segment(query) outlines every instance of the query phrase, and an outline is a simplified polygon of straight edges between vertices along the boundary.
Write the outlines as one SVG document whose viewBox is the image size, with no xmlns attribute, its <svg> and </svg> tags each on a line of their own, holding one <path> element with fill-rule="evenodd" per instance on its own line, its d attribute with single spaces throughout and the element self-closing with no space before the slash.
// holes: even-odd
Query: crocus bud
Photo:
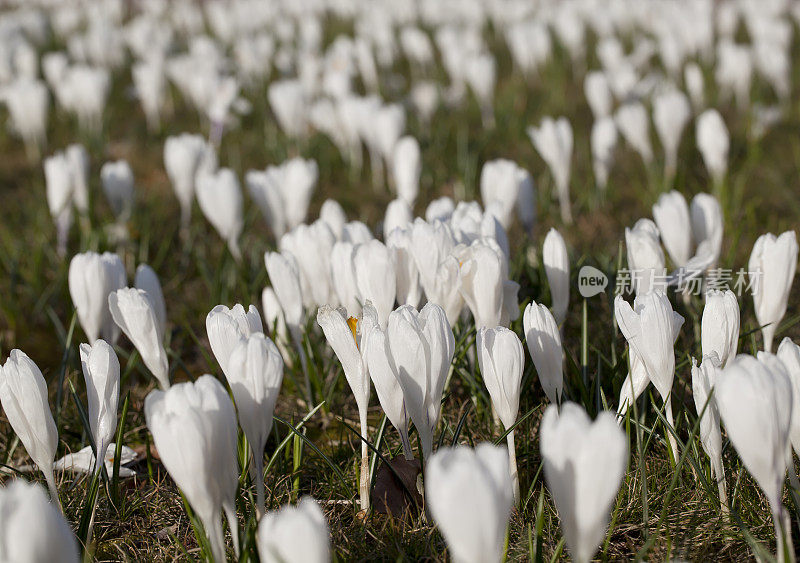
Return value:
<svg viewBox="0 0 800 563">
<path fill-rule="evenodd" d="M 181 208 L 181 220 L 184 228 L 188 227 L 191 216 L 192 203 L 194 198 L 196 176 L 206 148 L 206 143 L 202 136 L 184 133 L 180 135 L 168 137 L 165 142 L 163 155 L 166 171 Z"/>
<path fill-rule="evenodd" d="M 496 62 L 494 56 L 490 53 L 486 51 L 467 57 L 464 68 L 466 81 L 476 98 L 481 108 L 483 123 L 485 127 L 492 127 L 494 123 L 493 100 L 497 77 Z"/>
<path fill-rule="evenodd" d="M 147 124 L 149 131 L 157 131 L 160 126 L 160 116 L 166 95 L 166 78 L 163 59 L 153 58 L 151 60 L 135 63 L 131 68 L 133 83 L 145 114 Z"/>
<path fill-rule="evenodd" d="M 613 119 L 609 117 L 602 117 L 594 122 L 591 134 L 591 144 L 593 169 L 597 185 L 601 190 L 605 190 L 607 183 L 610 170 L 613 165 L 614 157 L 614 150 L 616 146 L 618 138 L 617 129 Z"/>
<path fill-rule="evenodd" d="M 56 225 L 57 233 L 57 246 L 59 254 L 63 257 L 66 253 L 69 230 L 72 223 L 72 203 L 74 195 L 73 185 L 69 161 L 62 152 L 44 159 L 44 171 L 46 186 L 46 192 L 48 207 Z"/>
<path fill-rule="evenodd" d="M 440 449 L 428 462 L 425 471 L 425 498 L 434 520 L 444 536 L 453 560 L 459 563 L 497 563 L 501 561 L 506 530 L 513 503 L 512 481 L 509 476 L 508 457 L 503 448 L 482 442 L 474 450 L 464 446 Z"/>
<path fill-rule="evenodd" d="M 767 497 L 775 525 L 777 537 L 778 552 L 782 552 L 783 507 L 781 503 L 782 490 L 787 468 L 787 453 L 790 447 L 793 396 L 792 385 L 783 364 L 769 353 L 759 353 L 759 359 L 742 354 L 731 360 L 723 371 L 716 384 L 714 395 L 722 421 L 729 437 L 744 465 Z"/>
<path fill-rule="evenodd" d="M 303 318 L 303 299 L 297 264 L 294 256 L 289 253 L 265 252 L 265 265 L 273 288 L 284 313 L 286 323 L 291 331 L 297 331 L 298 338 Z"/>
<path fill-rule="evenodd" d="M 267 96 L 271 109 L 284 133 L 291 138 L 298 139 L 304 137 L 307 132 L 308 122 L 306 118 L 307 103 L 302 84 L 298 79 L 274 81 L 270 83 Z"/>
<path fill-rule="evenodd" d="M 406 136 L 399 139 L 395 145 L 392 163 L 392 170 L 397 196 L 408 204 L 412 209 L 419 192 L 419 180 L 421 172 L 421 161 L 420 148 L 416 139 L 410 136 Z"/>
<path fill-rule="evenodd" d="M 762 235 L 757 239 L 749 259 L 748 266 L 757 321 L 761 327 L 765 351 L 771 351 L 773 338 L 778 325 L 786 311 L 790 291 L 796 269 L 798 254 L 798 247 L 795 231 L 787 231 L 776 237 L 770 233 Z"/>
<path fill-rule="evenodd" d="M 96 457 L 97 463 L 95 470 L 100 467 L 100 461 L 105 459 L 107 448 L 114 438 L 117 425 L 117 413 L 119 396 L 120 376 L 120 366 L 119 361 L 112 347 L 103 340 L 97 340 L 91 345 L 84 343 L 80 345 L 80 354 L 81 364 L 87 391 L 88 416 L 94 442 L 97 453 Z"/>
<path fill-rule="evenodd" d="M 625 140 L 642 158 L 646 166 L 649 166 L 653 159 L 652 149 L 650 139 L 648 113 L 642 104 L 638 102 L 628 102 L 618 108 L 615 114 L 615 121 L 620 132 Z"/>
<path fill-rule="evenodd" d="M 633 308 L 619 295 L 615 300 L 615 316 L 618 324 L 630 347 L 641 359 L 648 377 L 656 388 L 665 404 L 665 415 L 669 424 L 674 426 L 671 403 L 671 391 L 674 378 L 675 365 L 674 352 L 674 335 L 685 320 L 682 316 L 674 312 L 667 296 L 662 292 L 657 290 L 636 297 Z M 677 459 L 677 445 L 672 434 L 668 434 L 675 459 Z"/>
<path fill-rule="evenodd" d="M 234 406 L 223 385 L 211 375 L 203 375 L 194 382 L 179 383 L 166 391 L 154 390 L 145 399 L 145 413 L 146 421 L 163 464 L 201 521 L 210 541 L 214 561 L 225 561 L 224 537 L 219 512 L 224 511 L 228 520 L 235 549 L 238 556 L 238 536 L 235 506 L 235 500 L 239 473 L 237 459 L 237 427 Z"/>
<path fill-rule="evenodd" d="M 3 561 L 23 563 L 76 563 L 80 561 L 77 542 L 69 525 L 60 512 L 50 503 L 39 485 L 16 478 L 0 490 L 0 539 Z"/>
<path fill-rule="evenodd" d="M 410 460 L 414 459 L 408 436 L 410 419 L 405 406 L 403 392 L 396 374 L 396 370 L 393 366 L 393 358 L 386 332 L 379 328 L 377 322 L 377 313 L 370 302 L 365 302 L 362 323 L 362 347 L 367 369 L 376 391 L 381 406 L 388 419 L 400 435 L 405 459 Z"/>
<path fill-rule="evenodd" d="M 347 381 L 355 397 L 358 409 L 362 436 L 366 437 L 368 432 L 367 415 L 370 393 L 369 375 L 364 357 L 364 334 L 363 327 L 359 327 L 357 319 L 347 316 L 347 312 L 343 308 L 336 309 L 327 305 L 319 308 L 317 315 L 317 323 L 322 329 L 328 342 L 341 364 Z M 361 510 L 369 509 L 369 480 L 368 453 L 366 444 L 362 442 L 362 457 L 360 491 Z"/>
<path fill-rule="evenodd" d="M 540 450 L 543 458 L 546 482 L 557 508 L 565 540 L 574 561 L 584 563 L 590 561 L 606 534 L 611 511 L 621 482 L 625 475 L 628 456 L 628 442 L 625 433 L 620 429 L 611 413 L 603 412 L 592 422 L 582 407 L 574 403 L 566 402 L 559 413 L 557 405 L 551 404 L 546 410 L 542 420 L 540 434 Z"/>
<path fill-rule="evenodd" d="M 355 245 L 362 244 L 372 241 L 375 238 L 369 228 L 365 223 L 356 220 L 348 222 L 344 225 L 342 236 L 342 240 L 345 241 L 350 242 Z"/>
<path fill-rule="evenodd" d="M 613 102 L 612 94 L 605 74 L 601 71 L 592 71 L 587 73 L 584 82 L 584 93 L 595 120 L 597 121 L 610 115 Z"/>
<path fill-rule="evenodd" d="M 393 260 L 393 254 L 381 241 L 373 240 L 367 243 L 357 246 L 354 253 L 355 278 L 361 298 L 372 302 L 378 314 L 378 323 L 385 328 L 389 314 L 393 309 L 396 297 L 396 281 L 395 266 Z"/>
<path fill-rule="evenodd" d="M 234 350 L 243 341 L 247 340 L 252 334 L 263 333 L 263 329 L 260 316 L 255 306 L 251 304 L 246 312 L 242 304 L 237 304 L 231 309 L 224 305 L 217 305 L 209 312 L 206 318 L 206 326 L 208 338 L 213 352 L 227 380 L 235 376 L 230 367 L 230 359 Z"/>
<path fill-rule="evenodd" d="M 718 482 L 720 501 L 723 506 L 727 505 L 727 496 L 725 484 L 724 466 L 722 462 L 722 441 L 720 427 L 720 417 L 716 400 L 711 393 L 718 381 L 721 366 L 715 352 L 710 355 L 704 355 L 702 362 L 699 367 L 696 361 L 693 357 L 691 370 L 692 380 L 692 390 L 696 411 L 700 418 L 700 435 L 702 447 L 711 461 L 711 474 Z"/>
<path fill-rule="evenodd" d="M 691 116 L 691 110 L 689 102 L 685 94 L 676 89 L 671 89 L 653 97 L 653 121 L 665 154 L 665 175 L 670 183 L 676 172 L 678 150 L 682 134 Z"/>
<path fill-rule="evenodd" d="M 145 291 L 153 307 L 161 335 L 166 334 L 166 328 L 167 318 L 165 301 L 158 276 L 150 266 L 146 264 L 140 264 L 137 268 L 135 276 L 134 286 L 138 289 Z"/>
<path fill-rule="evenodd" d="M 119 256 L 113 253 L 98 254 L 93 252 L 76 254 L 71 260 L 68 275 L 69 292 L 77 313 L 78 319 L 90 343 L 101 337 L 112 345 L 119 337 L 119 330 L 111 317 L 108 306 L 108 297 L 110 293 L 126 286 L 126 278 L 125 269 Z"/>
<path fill-rule="evenodd" d="M 270 166 L 263 172 L 248 172 L 246 179 L 249 191 L 261 209 L 275 236 L 279 238 L 288 230 L 293 229 L 305 221 L 309 204 L 318 180 L 318 168 L 315 160 L 305 160 L 301 158 L 293 158 L 284 162 L 279 166 Z"/>
<path fill-rule="evenodd" d="M 281 355 L 273 341 L 266 337 L 260 332 L 254 332 L 245 340 L 241 340 L 231 354 L 228 362 L 230 375 L 225 374 L 234 397 L 240 424 L 251 448 L 253 461 L 251 468 L 251 476 L 256 481 L 257 497 L 257 513 L 262 513 L 264 506 L 263 456 L 266 442 L 272 428 L 275 405 L 282 384 L 284 365 Z"/>
<path fill-rule="evenodd" d="M 347 222 L 347 217 L 341 205 L 335 199 L 326 199 L 321 208 L 319 218 L 326 223 L 331 230 L 337 240 L 341 240 L 343 236 L 345 225 Z"/>
<path fill-rule="evenodd" d="M 61 85 L 62 92 L 59 97 L 68 110 L 77 115 L 79 125 L 82 129 L 98 134 L 102 128 L 103 114 L 106 104 L 110 87 L 110 74 L 107 69 L 79 64 L 68 68 Z"/>
<path fill-rule="evenodd" d="M 704 84 L 704 80 L 702 71 L 698 64 L 694 62 L 689 62 L 684 69 L 684 80 L 686 88 L 692 103 L 693 108 L 696 112 L 703 108 L 705 103 Z"/>
<path fill-rule="evenodd" d="M 145 291 L 133 288 L 123 288 L 111 293 L 108 297 L 108 305 L 112 318 L 139 352 L 144 363 L 158 381 L 163 390 L 170 388 L 168 359 L 163 344 L 163 337 L 154 308 Z"/>
<path fill-rule="evenodd" d="M 84 214 L 88 213 L 89 195 L 89 157 L 87 152 L 83 145 L 77 144 L 73 144 L 68 146 L 64 153 L 69 163 L 72 181 L 73 197 L 73 203 L 80 213 Z"/>
<path fill-rule="evenodd" d="M 778 348 L 777 356 L 783 363 L 792 385 L 792 396 L 793 400 L 792 415 L 792 421 L 790 437 L 792 445 L 796 454 L 800 456 L 800 346 L 796 345 L 792 340 L 787 337 L 782 340 Z"/>
<path fill-rule="evenodd" d="M 517 213 L 520 221 L 529 235 L 533 232 L 536 219 L 536 197 L 534 181 L 532 175 L 528 174 L 520 184 L 517 199 Z"/>
<path fill-rule="evenodd" d="M 562 221 L 568 224 L 572 222 L 571 206 L 569 198 L 570 164 L 573 147 L 573 134 L 571 124 L 565 117 L 561 117 L 556 120 L 546 116 L 542 121 L 540 127 L 528 127 L 527 132 L 538 153 L 547 164 L 554 179 L 559 199 Z"/>
<path fill-rule="evenodd" d="M 703 310 L 701 325 L 701 342 L 703 358 L 715 352 L 719 360 L 720 366 L 724 368 L 730 360 L 736 356 L 739 336 L 740 318 L 740 311 L 735 294 L 729 290 L 722 291 L 716 290 L 709 290 L 705 296 L 705 306 Z"/>
<path fill-rule="evenodd" d="M 363 301 L 358 288 L 354 261 L 355 257 L 356 246 L 349 242 L 340 241 L 334 244 L 331 255 L 331 282 L 338 298 L 347 311 L 356 316 L 360 315 Z"/>
<path fill-rule="evenodd" d="M 223 168 L 214 173 L 202 173 L 198 175 L 196 188 L 197 192 L 197 199 L 201 209 L 208 220 L 226 242 L 231 253 L 237 261 L 242 257 L 238 244 L 238 239 L 243 227 L 243 201 L 239 183 L 233 171 L 227 168 Z"/>
<path fill-rule="evenodd" d="M 422 298 L 422 290 L 419 273 L 414 257 L 411 251 L 411 224 L 404 228 L 398 228 L 390 232 L 386 240 L 387 247 L 392 250 L 395 266 L 397 302 L 400 306 L 406 304 L 418 307 Z"/>
<path fill-rule="evenodd" d="M 551 229 L 546 236 L 543 246 L 543 262 L 550 289 L 553 315 L 559 325 L 564 322 L 569 304 L 569 260 L 565 241 L 558 231 Z"/>
<path fill-rule="evenodd" d="M 503 327 L 491 328 L 481 328 L 478 332 L 476 341 L 479 365 L 484 382 L 491 398 L 494 409 L 503 425 L 507 430 L 512 428 L 517 420 L 524 365 L 524 352 L 522 344 L 515 332 Z M 519 500 L 519 486 L 513 428 L 507 437 L 509 456 L 509 463 L 514 489 L 514 498 Z"/>
<path fill-rule="evenodd" d="M 532 302 L 526 308 L 523 315 L 523 324 L 527 346 L 536 368 L 540 383 L 551 403 L 559 404 L 563 387 L 563 370 L 562 363 L 563 352 L 560 334 L 557 324 L 549 309 L 543 305 Z"/>
<path fill-rule="evenodd" d="M 517 203 L 522 183 L 529 181 L 530 176 L 528 172 L 512 161 L 504 159 L 497 159 L 485 163 L 481 171 L 480 182 L 481 197 L 487 210 L 493 208 L 498 210 L 497 218 L 505 229 L 509 228 L 513 219 L 514 209 Z"/>
<path fill-rule="evenodd" d="M 442 197 L 432 200 L 426 209 L 425 215 L 425 219 L 428 223 L 432 223 L 437 220 L 442 221 L 448 221 L 452 215 L 455 209 L 455 205 L 452 199 L 446 196 L 442 196 Z"/>
<path fill-rule="evenodd" d="M 424 457 L 428 458 L 433 448 L 433 432 L 438 424 L 443 388 L 455 348 L 453 333 L 444 311 L 440 306 L 429 303 L 419 312 L 407 304 L 390 313 L 386 329 L 382 330 L 386 337 L 383 352 L 403 392 L 406 411 L 417 430 Z"/>
<path fill-rule="evenodd" d="M 692 200 L 690 208 L 692 231 L 699 253 L 701 245 L 706 244 L 709 252 L 711 253 L 712 261 L 709 267 L 713 268 L 718 261 L 721 251 L 724 223 L 721 208 L 718 200 L 710 194 L 699 193 Z"/>
<path fill-rule="evenodd" d="M 516 421 L 518 415 L 520 387 L 524 365 L 524 353 L 522 343 L 514 332 L 504 327 L 499 327 L 492 329 L 483 327 L 478 331 L 477 340 L 478 358 L 481 372 L 496 411 L 501 421 L 506 428 L 512 427 Z"/>
<path fill-rule="evenodd" d="M 390 233 L 397 228 L 403 228 L 409 225 L 413 220 L 413 213 L 407 202 L 403 199 L 395 199 L 388 204 L 385 213 L 383 227 L 384 241 L 388 240 Z"/>
<path fill-rule="evenodd" d="M 14 130 L 22 137 L 31 156 L 36 155 L 39 147 L 43 144 L 46 139 L 47 124 L 50 104 L 50 98 L 47 86 L 44 82 L 23 77 L 15 80 L 4 88 L 3 97 L 9 112 Z"/>
<path fill-rule="evenodd" d="M 265 334 L 271 337 L 278 347 L 283 357 L 289 358 L 288 350 L 286 346 L 288 342 L 288 335 L 284 312 L 273 288 L 267 285 L 262 292 L 262 309 L 265 322 Z M 291 362 L 287 363 L 291 368 Z"/>
<path fill-rule="evenodd" d="M 394 147 L 402 135 L 405 128 L 406 120 L 405 111 L 402 105 L 394 103 L 382 106 L 373 115 L 373 123 L 376 145 L 385 162 L 390 166 L 392 165 L 392 159 L 394 155 Z"/>
<path fill-rule="evenodd" d="M 674 190 L 669 192 L 661 194 L 652 209 L 655 222 L 660 232 L 663 243 L 672 261 L 676 267 L 681 267 L 686 265 L 692 255 L 692 232 L 688 205 L 682 194 Z"/>
<path fill-rule="evenodd" d="M 656 288 L 666 290 L 666 277 L 665 258 L 660 242 L 660 234 L 657 226 L 650 219 L 639 219 L 632 229 L 625 228 L 625 236 L 628 268 L 630 272 L 634 289 L 637 295 L 647 293 Z"/>
<path fill-rule="evenodd" d="M 697 146 L 701 153 L 707 170 L 715 183 L 721 182 L 727 172 L 729 147 L 730 143 L 728 131 L 722 118 L 718 111 L 714 109 L 708 109 L 697 118 L 696 131 L 696 140 Z"/>
<path fill-rule="evenodd" d="M 22 351 L 13 349 L 0 372 L 0 404 L 10 425 L 21 441 L 31 458 L 45 476 L 50 492 L 51 500 L 58 505 L 58 495 L 53 470 L 53 464 L 58 444 L 58 432 L 49 406 L 47 387 L 43 376 L 37 365 Z"/>
<path fill-rule="evenodd" d="M 477 240 L 460 255 L 461 265 L 459 271 L 459 290 L 466 303 L 472 312 L 476 328 L 493 328 L 501 324 L 504 310 L 504 284 L 507 280 L 507 268 L 503 254 L 480 240 Z"/>
<path fill-rule="evenodd" d="M 719 89 L 729 100 L 731 92 L 735 94 L 737 106 L 743 110 L 750 106 L 750 91 L 752 82 L 753 66 L 753 59 L 750 45 L 736 44 L 730 39 L 720 40 L 717 46 L 717 59 L 715 69 L 715 79 Z"/>
<path fill-rule="evenodd" d="M 286 505 L 277 511 L 265 513 L 259 523 L 255 538 L 260 560 L 264 563 L 279 563 L 289 561 L 301 561 L 309 563 L 326 563 L 330 561 L 329 532 L 325 517 L 316 501 L 310 497 L 305 497 L 295 506 Z"/>
<path fill-rule="evenodd" d="M 281 239 L 279 245 L 281 252 L 289 252 L 294 256 L 297 263 L 305 306 L 310 308 L 335 302 L 335 293 L 330 283 L 330 264 L 332 248 L 336 240 L 330 229 L 325 222 L 318 220 L 310 225 L 302 224 L 284 235 Z"/>
<path fill-rule="evenodd" d="M 128 219 L 132 210 L 134 194 L 134 176 L 129 164 L 124 160 L 120 160 L 113 162 L 108 162 L 103 165 L 100 172 L 103 190 L 114 214 L 119 221 L 123 221 Z"/>
</svg>

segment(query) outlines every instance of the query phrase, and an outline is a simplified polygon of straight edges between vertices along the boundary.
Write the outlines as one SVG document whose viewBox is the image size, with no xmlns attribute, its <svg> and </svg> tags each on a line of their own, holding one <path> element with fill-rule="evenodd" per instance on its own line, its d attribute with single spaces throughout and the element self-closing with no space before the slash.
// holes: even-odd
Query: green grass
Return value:
<svg viewBox="0 0 800 563">
<path fill-rule="evenodd" d="M 620 146 L 603 202 L 594 188 L 589 149 L 591 115 L 583 97 L 582 78 L 572 76 L 567 56 L 560 49 L 538 79 L 527 83 L 511 69 L 509 54 L 497 39 L 489 37 L 499 65 L 495 129 L 483 130 L 477 103 L 453 110 L 441 108 L 425 131 L 409 111 L 408 131 L 420 140 L 423 157 L 420 202 L 415 211 L 422 215 L 426 202 L 442 194 L 475 199 L 481 163 L 491 158 L 509 157 L 531 171 L 537 183 L 538 224 L 532 237 L 513 227 L 511 274 L 521 285 L 520 303 L 550 300 L 540 261 L 542 236 L 552 225 L 559 228 L 570 247 L 573 276 L 584 262 L 614 275 L 624 228 L 651 214 L 650 207 L 662 190 L 660 160 L 648 171 L 630 149 Z M 162 149 L 165 136 L 206 127 L 173 91 L 175 109 L 159 134 L 148 135 L 141 110 L 124 97 L 131 80 L 124 72 L 116 76 L 102 136 L 92 139 L 77 131 L 74 121 L 59 111 L 51 116 L 47 154 L 77 140 L 85 142 L 91 153 L 91 228 L 84 232 L 73 226 L 69 252 L 110 249 L 104 229 L 113 219 L 99 187 L 99 166 L 113 158 L 128 158 L 137 180 L 130 244 L 121 249 L 130 278 L 138 262 L 148 262 L 160 276 L 167 302 L 171 377 L 177 383 L 209 372 L 221 376 L 205 336 L 205 316 L 215 304 L 254 303 L 261 309 L 260 290 L 268 283 L 262 254 L 276 245 L 256 207 L 246 204 L 242 262 L 237 265 L 195 205 L 189 244 L 179 239 L 179 210 L 163 168 Z M 625 425 L 630 441 L 630 464 L 613 511 L 613 526 L 598 555 L 607 560 L 688 558 L 694 560 L 743 560 L 758 550 L 776 551 L 768 504 L 726 440 L 724 454 L 732 517 L 723 517 L 699 440 L 691 390 L 689 356 L 699 356 L 699 298 L 674 305 L 687 319 L 676 347 L 676 373 L 672 398 L 681 458 L 671 463 L 659 398 L 647 392 Z M 339 561 L 446 559 L 446 546 L 439 532 L 421 517 L 404 522 L 376 514 L 361 522 L 355 506 L 360 448 L 356 407 L 340 368 L 310 314 L 307 333 L 310 374 L 321 407 L 299 427 L 307 413 L 299 363 L 287 371 L 267 449 L 267 499 L 270 510 L 308 493 L 320 501 L 330 524 L 333 548 Z M 69 339 L 74 313 L 67 287 L 67 265 L 55 253 L 55 231 L 47 210 L 41 166 L 27 160 L 20 140 L 1 134 L 0 181 L 0 352 L 21 348 L 40 366 L 47 380 L 60 434 L 59 457 L 90 443 L 70 389 L 86 402 L 76 346 L 85 338 L 78 324 Z M 124 337 L 118 347 L 123 373 L 122 398 L 130 393 L 130 406 L 119 436 L 142 454 L 139 477 L 100 487 L 92 551 L 97 559 L 169 560 L 201 553 L 181 497 L 159 462 L 144 422 L 143 400 L 155 384 Z M 796 179 L 800 160 L 800 108 L 787 106 L 785 119 L 758 144 L 747 142 L 747 117 L 726 104 L 720 107 L 732 136 L 722 267 L 743 268 L 757 235 L 796 227 L 800 210 Z M 391 195 L 387 190 L 373 190 L 368 164 L 360 173 L 348 169 L 328 139 L 314 134 L 301 146 L 285 141 L 270 114 L 263 89 L 247 93 L 254 111 L 224 137 L 219 160 L 239 175 L 298 154 L 318 160 L 321 177 L 309 216 L 314 219 L 325 197 L 338 198 L 351 218 L 376 226 Z M 527 352 L 516 436 L 522 503 L 512 516 L 508 536 L 508 560 L 566 558 L 556 510 L 544 484 L 537 436 L 545 399 Z M 564 327 L 565 394 L 594 414 L 605 404 L 613 409 L 627 369 L 626 344 L 614 328 L 611 294 L 603 294 L 588 300 L 586 338 L 582 338 L 582 304 L 573 285 L 570 313 Z M 452 443 L 459 428 L 458 442 L 504 441 L 492 423 L 488 396 L 466 348 L 474 342 L 467 325 L 457 325 L 456 362 L 445 396 L 437 442 Z M 576 132 L 571 185 L 575 225 L 560 226 L 551 177 L 524 132 L 546 115 L 568 115 Z M 689 126 L 683 136 L 675 187 L 687 196 L 712 189 Z M 77 531 L 90 494 L 90 479 L 59 474 L 59 490 L 68 521 Z M 244 552 L 253 558 L 253 485 L 243 476 L 238 502 Z M 0 416 L 0 461 L 12 466 L 30 463 L 4 418 Z M 760 343 L 750 298 L 743 298 L 740 351 L 749 351 Z M 779 337 L 799 337 L 797 306 L 800 290 L 796 283 Z M 398 434 L 388 425 L 377 448 L 384 457 L 400 450 Z M 374 442 L 384 416 L 373 397 L 368 438 Z M 798 541 L 798 508 L 786 494 L 784 502 L 791 512 L 796 546 Z M 583 385 L 580 366 L 584 344 L 588 359 L 588 386 Z M 389 76 L 383 76 L 385 98 L 400 98 L 405 92 L 389 90 Z M 753 98 L 769 99 L 769 91 L 756 80 Z M 408 77 L 408 67 L 400 64 L 392 71 Z M 800 66 L 795 64 L 792 74 L 796 85 Z M 520 320 L 512 326 L 521 335 Z"/>
</svg>

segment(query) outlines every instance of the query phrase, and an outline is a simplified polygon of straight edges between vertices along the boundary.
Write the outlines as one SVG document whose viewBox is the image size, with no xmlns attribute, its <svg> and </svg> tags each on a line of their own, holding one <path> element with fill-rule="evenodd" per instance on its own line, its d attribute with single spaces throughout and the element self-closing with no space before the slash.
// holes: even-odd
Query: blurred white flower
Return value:
<svg viewBox="0 0 800 563">
<path fill-rule="evenodd" d="M 108 305 L 112 318 L 136 348 L 141 356 L 144 363 L 158 381 L 162 389 L 169 389 L 169 368 L 167 355 L 163 343 L 163 334 L 153 306 L 145 291 L 134 288 L 123 288 L 108 294 Z"/>
<path fill-rule="evenodd" d="M 238 239 L 243 228 L 243 200 L 239 183 L 234 172 L 227 168 L 223 168 L 213 173 L 202 173 L 197 176 L 196 190 L 197 200 L 204 215 L 226 243 L 232 255 L 238 262 L 241 258 L 241 254 L 238 244 Z"/>
<path fill-rule="evenodd" d="M 126 160 L 119 160 L 112 162 L 108 162 L 103 165 L 100 172 L 103 190 L 111 208 L 118 221 L 125 221 L 130 218 L 133 206 L 134 192 L 134 179 L 132 170 Z"/>
<path fill-rule="evenodd" d="M 727 172 L 729 144 L 729 134 L 721 115 L 714 109 L 708 109 L 697 118 L 696 128 L 697 146 L 701 153 L 707 170 L 715 183 L 721 182 Z"/>
<path fill-rule="evenodd" d="M 259 523 L 256 535 L 256 543 L 260 560 L 264 563 L 280 563 L 290 561 L 302 561 L 306 563 L 327 563 L 330 559 L 330 543 L 328 527 L 325 517 L 316 501 L 310 497 L 305 497 L 295 506 L 286 505 L 277 511 L 266 513 Z"/>
<path fill-rule="evenodd" d="M 112 319 L 108 304 L 109 294 L 127 285 L 125 269 L 120 258 L 117 254 L 106 252 L 101 255 L 93 252 L 79 253 L 71 259 L 68 276 L 69 292 L 80 323 L 90 343 L 101 337 L 110 344 L 115 344 L 119 336 L 119 329 Z"/>
<path fill-rule="evenodd" d="M 549 309 L 544 305 L 531 302 L 525 309 L 523 317 L 523 325 L 527 346 L 537 372 L 540 383 L 550 402 L 554 404 L 560 404 L 563 382 L 563 352 L 561 338 L 557 323 Z"/>
<path fill-rule="evenodd" d="M 17 479 L 0 488 L 0 560 L 9 562 L 28 563 L 50 562 L 55 563 L 76 563 L 80 561 L 77 541 L 68 523 L 60 512 L 48 502 L 40 485 Z"/>
<path fill-rule="evenodd" d="M 527 132 L 536 150 L 547 164 L 553 176 L 559 199 L 562 221 L 569 225 L 572 221 L 571 206 L 569 196 L 569 187 L 571 171 L 571 161 L 573 146 L 573 137 L 572 126 L 566 117 L 561 117 L 556 120 L 550 117 L 545 117 L 539 127 L 528 127 Z"/>
<path fill-rule="evenodd" d="M 487 443 L 481 443 L 474 450 L 464 446 L 441 449 L 429 460 L 425 469 L 425 497 L 434 520 L 444 536 L 453 560 L 459 563 L 498 563 L 502 560 L 504 539 L 513 503 L 513 491 L 508 464 L 508 456 L 504 449 Z"/>
<path fill-rule="evenodd" d="M 643 160 L 645 165 L 649 167 L 653 159 L 653 153 L 650 138 L 648 113 L 642 104 L 638 102 L 627 102 L 618 108 L 614 116 L 616 125 L 625 140 L 640 156 Z"/>
<path fill-rule="evenodd" d="M 628 456 L 628 438 L 615 422 L 612 413 L 601 412 L 593 423 L 582 407 L 569 401 L 559 409 L 554 403 L 550 405 L 543 416 L 540 433 L 540 448 L 543 459 L 546 482 L 555 502 L 565 539 L 573 560 L 579 563 L 585 563 L 591 560 L 605 536 L 612 508 L 620 485 L 625 475 Z"/>
</svg>

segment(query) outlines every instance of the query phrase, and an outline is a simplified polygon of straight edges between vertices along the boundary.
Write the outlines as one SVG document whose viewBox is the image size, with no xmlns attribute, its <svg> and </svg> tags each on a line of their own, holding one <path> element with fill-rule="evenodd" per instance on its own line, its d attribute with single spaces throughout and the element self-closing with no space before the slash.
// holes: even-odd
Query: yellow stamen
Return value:
<svg viewBox="0 0 800 563">
<path fill-rule="evenodd" d="M 354 317 L 350 317 L 347 319 L 347 323 L 352 333 L 354 340 L 357 344 L 357 336 L 356 338 L 357 330 L 357 326 L 358 320 Z"/>
</svg>

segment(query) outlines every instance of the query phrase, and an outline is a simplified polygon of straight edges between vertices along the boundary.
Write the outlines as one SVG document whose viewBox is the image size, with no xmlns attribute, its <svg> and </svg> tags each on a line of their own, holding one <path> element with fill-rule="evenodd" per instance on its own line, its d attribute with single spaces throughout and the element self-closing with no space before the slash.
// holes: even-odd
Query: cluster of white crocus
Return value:
<svg viewBox="0 0 800 563">
<path fill-rule="evenodd" d="M 169 387 L 169 372 L 167 355 L 164 348 L 167 320 L 165 301 L 159 280 L 154 270 L 146 264 L 140 264 L 135 274 L 134 287 L 127 287 L 127 274 L 118 254 L 88 252 L 74 255 L 70 263 L 68 280 L 70 294 L 80 323 L 89 343 L 94 343 L 100 338 L 112 345 L 116 343 L 121 330 L 139 351 L 145 364 L 164 389 Z"/>
<path fill-rule="evenodd" d="M 395 304 L 419 307 L 423 298 L 442 307 L 450 324 L 454 324 L 465 308 L 470 310 L 477 327 L 507 325 L 518 317 L 517 283 L 509 279 L 508 244 L 503 227 L 491 212 L 484 213 L 476 202 L 460 203 L 430 222 L 417 217 L 412 223 L 409 216 L 389 233 L 384 243 L 374 239 L 369 228 L 361 222 L 347 222 L 339 205 L 329 201 L 323 207 L 320 219 L 309 225 L 302 224 L 282 236 L 279 242 L 279 252 L 266 252 L 265 260 L 271 283 L 293 338 L 298 341 L 304 312 L 326 305 L 343 306 L 351 316 L 359 316 L 364 302 L 371 301 L 378 314 L 379 323 L 383 328 Z M 568 291 L 563 274 L 566 270 L 566 250 L 556 244 L 546 260 L 549 277 L 559 270 L 561 277 L 551 285 L 559 307 L 565 310 Z"/>
<path fill-rule="evenodd" d="M 714 196 L 704 193 L 696 194 L 689 206 L 681 192 L 671 191 L 662 194 L 652 208 L 654 221 L 642 218 L 630 229 L 625 230 L 626 251 L 630 280 L 637 294 L 647 293 L 652 288 L 664 290 L 667 284 L 665 255 L 662 244 L 674 266 L 682 270 L 684 279 L 695 278 L 707 272 L 712 275 L 721 255 L 723 236 L 723 218 L 720 203 Z"/>
</svg>

